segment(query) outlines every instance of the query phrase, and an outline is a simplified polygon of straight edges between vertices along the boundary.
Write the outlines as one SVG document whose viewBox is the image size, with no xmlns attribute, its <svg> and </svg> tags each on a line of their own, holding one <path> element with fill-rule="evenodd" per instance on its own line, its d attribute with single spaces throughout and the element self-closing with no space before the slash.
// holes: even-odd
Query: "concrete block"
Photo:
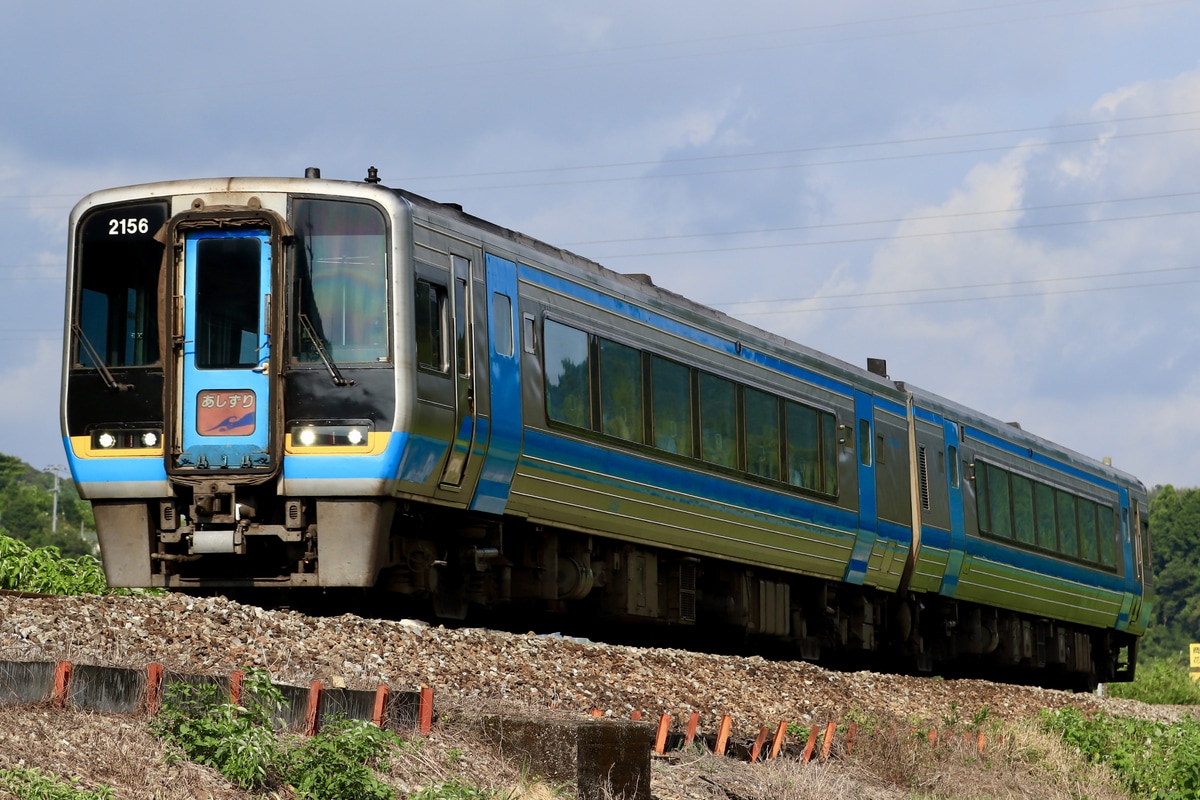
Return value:
<svg viewBox="0 0 1200 800">
<path fill-rule="evenodd" d="M 54 687 L 55 666 L 54 662 L 13 662 L 5 661 L 0 663 L 0 705 L 36 703 L 44 701 L 50 697 Z"/>
<path fill-rule="evenodd" d="M 580 720 L 489 715 L 482 718 L 482 731 L 503 757 L 519 762 L 523 768 L 553 784 L 570 784 L 575 786 L 579 800 L 650 800 L 650 755 L 653 743 L 654 728 L 646 723 L 607 719 L 584 719 Z"/>
</svg>

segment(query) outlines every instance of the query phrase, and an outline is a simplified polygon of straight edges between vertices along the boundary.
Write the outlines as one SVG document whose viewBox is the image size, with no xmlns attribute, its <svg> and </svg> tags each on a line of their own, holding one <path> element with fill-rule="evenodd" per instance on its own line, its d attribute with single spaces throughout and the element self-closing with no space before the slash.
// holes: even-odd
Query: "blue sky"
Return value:
<svg viewBox="0 0 1200 800">
<path fill-rule="evenodd" d="M 1200 485 L 1200 338 L 1200 1 L 1040 0 L 1033 2 L 684 2 L 305 2 L 113 3 L 8 1 L 0 5 L 0 206 L 0 449 L 39 467 L 64 463 L 57 416 L 67 216 L 76 199 L 99 188 L 175 178 L 235 175 L 295 175 L 317 165 L 326 177 L 358 180 L 374 165 L 387 185 L 408 188 L 598 260 L 617 271 L 649 273 L 656 283 L 854 364 L 886 357 L 891 377 L 923 387 L 1133 472 L 1148 484 Z"/>
</svg>

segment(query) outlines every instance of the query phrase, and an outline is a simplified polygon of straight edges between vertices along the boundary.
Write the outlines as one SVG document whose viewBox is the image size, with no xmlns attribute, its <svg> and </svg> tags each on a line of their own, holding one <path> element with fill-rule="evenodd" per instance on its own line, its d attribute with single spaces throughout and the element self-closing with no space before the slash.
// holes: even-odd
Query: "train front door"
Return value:
<svg viewBox="0 0 1200 800">
<path fill-rule="evenodd" d="M 269 471 L 276 466 L 271 449 L 271 388 L 269 375 L 271 280 L 272 271 L 270 231 L 256 228 L 190 229 L 182 234 L 182 308 L 175 309 L 182 317 L 182 350 L 176 352 L 180 383 L 176 397 L 177 448 L 173 466 L 175 470 L 219 472 Z"/>
</svg>

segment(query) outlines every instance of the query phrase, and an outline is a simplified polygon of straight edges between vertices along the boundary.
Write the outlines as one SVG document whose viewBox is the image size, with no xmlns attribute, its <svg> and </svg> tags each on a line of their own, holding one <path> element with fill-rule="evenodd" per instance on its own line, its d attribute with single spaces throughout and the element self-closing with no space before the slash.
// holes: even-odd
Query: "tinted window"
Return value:
<svg viewBox="0 0 1200 800">
<path fill-rule="evenodd" d="M 831 414 L 821 413 L 822 429 L 822 449 L 824 489 L 827 494 L 837 495 L 839 487 L 838 479 L 837 430 L 836 418 Z"/>
<path fill-rule="evenodd" d="M 292 207 L 295 238 L 292 284 L 294 315 L 304 314 L 334 362 L 375 362 L 388 358 L 387 236 L 383 214 L 371 205 L 340 201 L 297 199 Z M 309 330 L 302 324 L 293 324 L 293 357 L 299 363 L 321 363 L 320 356 L 311 342 Z"/>
<path fill-rule="evenodd" d="M 642 410 L 641 355 L 639 350 L 605 339 L 599 339 L 601 429 L 603 433 L 634 442 L 643 442 Z"/>
<path fill-rule="evenodd" d="M 691 391 L 690 368 L 654 355 L 651 360 L 652 370 L 652 394 L 651 399 L 654 446 L 665 451 L 687 455 L 692 455 Z"/>
<path fill-rule="evenodd" d="M 79 290 L 76 312 L 81 331 L 105 366 L 143 366 L 159 362 L 158 317 L 158 284 L 163 248 L 152 238 L 168 217 L 164 203 L 135 206 L 104 207 L 89 213 L 80 224 L 77 283 Z M 76 342 L 74 363 L 86 367 L 98 366 L 86 345 Z"/>
<path fill-rule="evenodd" d="M 1009 538 L 1013 536 L 1012 529 L 1010 498 L 1008 479 L 1008 474 L 1003 470 L 988 464 L 986 468 L 989 512 L 991 526 L 990 531 L 993 535 Z"/>
<path fill-rule="evenodd" d="M 417 360 L 420 366 L 444 372 L 446 368 L 445 349 L 445 324 L 446 308 L 444 287 L 422 280 L 417 280 L 415 285 L 414 300 Z"/>
<path fill-rule="evenodd" d="M 514 337 L 511 299 L 506 295 L 499 293 L 493 293 L 494 335 L 495 339 L 494 346 L 495 352 L 502 356 L 511 356 L 514 351 Z"/>
<path fill-rule="evenodd" d="M 1078 539 L 1078 530 L 1076 514 L 1076 497 L 1062 490 L 1056 490 L 1056 502 L 1058 513 L 1060 553 L 1070 556 L 1078 556 L 1079 552 Z"/>
<path fill-rule="evenodd" d="M 736 446 L 736 410 L 735 385 L 731 382 L 702 372 L 699 377 L 700 397 L 701 453 L 703 459 L 717 465 L 733 468 L 737 467 Z"/>
<path fill-rule="evenodd" d="M 787 438 L 786 448 L 787 460 L 788 482 L 793 485 L 816 490 L 822 489 L 818 411 L 792 402 L 786 402 L 785 411 Z"/>
<path fill-rule="evenodd" d="M 1014 528 L 1017 540 L 1026 544 L 1033 544 L 1035 540 L 1035 519 L 1033 482 L 1028 478 L 1013 474 L 1011 478 L 1011 486 Z"/>
<path fill-rule="evenodd" d="M 774 396 L 757 390 L 746 388 L 744 392 L 745 410 L 745 426 L 747 461 L 747 470 L 753 474 L 777 480 L 780 478 L 780 450 L 781 432 L 779 414 L 779 400 Z"/>
<path fill-rule="evenodd" d="M 1057 528 L 1054 489 L 1044 484 L 1038 482 L 1035 486 L 1036 540 L 1037 545 L 1048 550 L 1057 550 Z"/>
<path fill-rule="evenodd" d="M 1107 566 L 1115 566 L 1115 540 L 1116 534 L 1114 524 L 1114 515 L 1112 507 L 1098 506 L 1098 535 L 1101 563 Z"/>
<path fill-rule="evenodd" d="M 260 288 L 260 263 L 262 244 L 259 239 L 246 237 L 223 238 L 203 238 L 196 242 L 195 363 L 198 368 L 229 368 L 252 367 L 258 363 L 258 345 L 261 309 L 264 301 Z"/>
<path fill-rule="evenodd" d="M 544 373 L 547 413 L 550 419 L 580 427 L 590 427 L 590 371 L 587 333 L 547 319 L 544 325 Z"/>
<path fill-rule="evenodd" d="M 1077 504 L 1078 512 L 1080 551 L 1080 556 L 1086 560 L 1094 562 L 1099 561 L 1099 552 L 1096 531 L 1096 506 L 1094 502 L 1084 499 L 1080 499 Z"/>
</svg>

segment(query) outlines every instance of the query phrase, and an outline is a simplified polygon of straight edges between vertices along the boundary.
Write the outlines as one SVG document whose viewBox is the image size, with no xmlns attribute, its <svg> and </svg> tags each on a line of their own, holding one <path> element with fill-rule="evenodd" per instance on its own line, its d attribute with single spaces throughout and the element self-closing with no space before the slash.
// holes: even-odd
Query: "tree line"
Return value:
<svg viewBox="0 0 1200 800">
<path fill-rule="evenodd" d="M 94 521 L 90 503 L 80 499 L 73 482 L 65 475 L 60 479 L 57 509 L 58 522 L 54 525 L 54 474 L 36 469 L 16 457 L 0 454 L 0 535 L 21 541 L 32 548 L 55 546 L 65 558 L 94 554 Z M 89 542 L 80 533 L 91 534 Z"/>
</svg>

